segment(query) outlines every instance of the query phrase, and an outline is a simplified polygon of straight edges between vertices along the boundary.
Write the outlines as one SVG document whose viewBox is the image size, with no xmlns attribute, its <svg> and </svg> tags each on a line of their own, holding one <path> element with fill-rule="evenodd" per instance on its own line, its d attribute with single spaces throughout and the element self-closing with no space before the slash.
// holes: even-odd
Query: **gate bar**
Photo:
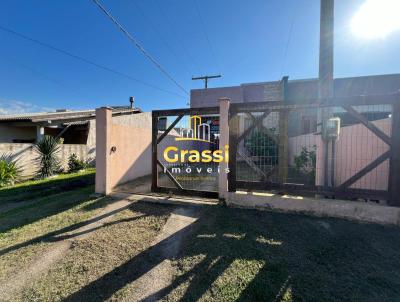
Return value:
<svg viewBox="0 0 400 302">
<path fill-rule="evenodd" d="M 157 146 L 158 126 L 158 116 L 156 115 L 154 111 L 152 113 L 152 181 L 151 190 L 154 191 L 157 189 L 158 185 L 158 177 L 157 158 Z"/>
<path fill-rule="evenodd" d="M 339 189 L 344 189 L 348 187 L 368 173 L 378 166 L 390 157 L 391 153 L 392 153 L 391 150 L 388 150 L 366 166 L 337 187 Z"/>
<path fill-rule="evenodd" d="M 230 109 L 229 126 L 229 142 L 230 146 L 229 155 L 229 169 L 230 171 L 228 175 L 228 192 L 236 192 L 236 181 L 237 159 L 237 155 L 239 130 L 239 124 L 238 122 L 239 118 L 238 114 L 236 110 L 232 110 L 232 106 Z"/>
<path fill-rule="evenodd" d="M 399 90 L 397 101 L 397 103 L 392 106 L 392 132 L 391 130 L 392 148 L 393 152 L 391 154 L 389 172 L 389 189 L 388 187 L 389 195 L 389 204 L 393 206 L 400 206 L 400 151 L 399 153 L 400 147 L 400 92 Z"/>
<path fill-rule="evenodd" d="M 383 141 L 390 146 L 391 146 L 392 142 L 391 143 L 391 138 L 384 133 L 384 132 L 372 123 L 366 118 L 358 112 L 350 105 L 343 105 L 342 107 L 353 117 L 360 122 Z"/>
<path fill-rule="evenodd" d="M 183 117 L 184 115 L 182 114 L 178 116 L 175 120 L 162 134 L 157 140 L 157 144 L 159 144 L 165 136 L 169 135 L 168 134 L 176 125 Z"/>
</svg>

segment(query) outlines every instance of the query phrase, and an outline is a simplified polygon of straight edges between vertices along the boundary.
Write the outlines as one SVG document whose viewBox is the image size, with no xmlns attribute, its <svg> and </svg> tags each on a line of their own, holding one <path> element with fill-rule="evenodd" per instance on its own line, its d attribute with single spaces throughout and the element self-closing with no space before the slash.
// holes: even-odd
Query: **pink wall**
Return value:
<svg viewBox="0 0 400 302">
<path fill-rule="evenodd" d="M 116 147 L 116 151 L 110 155 L 111 167 L 109 172 L 111 175 L 111 187 L 113 188 L 117 185 L 142 176 L 149 175 L 151 172 L 151 138 L 152 136 L 151 127 L 146 129 L 144 128 L 136 128 L 125 125 L 113 124 L 112 130 L 111 145 Z"/>
<path fill-rule="evenodd" d="M 336 151 L 334 167 L 335 169 L 335 185 L 337 187 L 389 149 L 389 147 L 373 133 L 361 124 L 357 124 L 350 126 L 342 127 L 339 138 L 336 142 Z M 323 185 L 323 155 L 321 151 L 322 140 L 320 135 L 309 134 L 300 136 L 289 138 L 289 152 L 290 164 L 293 165 L 294 156 L 300 154 L 302 146 L 310 147 L 315 144 L 317 147 L 316 170 L 316 185 Z M 381 190 L 387 190 L 388 185 L 389 165 L 389 160 L 387 160 L 350 186 L 350 188 Z M 372 122 L 390 137 L 391 128 L 391 119 L 385 119 Z M 331 159 L 331 148 L 329 145 L 329 162 Z"/>
<path fill-rule="evenodd" d="M 339 185 L 356 173 L 390 148 L 386 144 L 367 128 L 361 124 L 341 128 L 340 138 L 336 143 L 335 179 L 336 185 Z M 378 190 L 387 190 L 388 186 L 389 159 L 381 164 L 352 185 L 351 188 L 358 188 Z M 372 122 L 390 137 L 391 125 L 391 121 L 389 118 Z"/>
<path fill-rule="evenodd" d="M 110 146 L 109 138 L 110 138 L 111 129 L 110 125 L 112 122 L 112 109 L 104 107 L 102 108 L 96 109 L 96 170 L 95 193 L 106 194 L 111 193 L 111 189 L 108 180 L 108 169 L 109 167 L 108 162 Z"/>
<path fill-rule="evenodd" d="M 151 113 L 142 113 L 138 114 L 114 117 L 111 116 L 111 109 L 107 108 L 101 108 L 96 111 L 96 147 L 97 151 L 96 162 L 96 193 L 109 194 L 117 185 L 128 181 L 151 173 Z"/>
<path fill-rule="evenodd" d="M 96 193 L 109 194 L 116 186 L 143 176 L 150 175 L 152 171 L 152 154 L 151 150 L 152 138 L 152 120 L 151 113 L 142 113 L 131 115 L 112 117 L 110 108 L 101 108 L 96 111 L 96 146 L 97 150 L 96 167 Z M 162 151 L 169 145 L 176 145 L 174 138 L 178 135 L 173 129 L 170 135 L 167 135 L 158 146 L 158 158 L 162 160 Z M 182 147 L 190 148 L 190 142 L 183 142 Z M 115 152 L 111 150 L 115 148 Z"/>
</svg>

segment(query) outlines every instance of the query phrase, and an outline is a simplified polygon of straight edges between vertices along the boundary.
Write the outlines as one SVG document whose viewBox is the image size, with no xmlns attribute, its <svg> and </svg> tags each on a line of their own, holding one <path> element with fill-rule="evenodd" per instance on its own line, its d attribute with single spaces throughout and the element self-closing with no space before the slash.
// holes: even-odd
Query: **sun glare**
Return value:
<svg viewBox="0 0 400 302">
<path fill-rule="evenodd" d="M 356 13 L 351 22 L 352 32 L 359 37 L 371 39 L 376 38 L 384 38 L 391 33 L 400 29 L 400 0 L 366 0 L 365 2 Z"/>
</svg>

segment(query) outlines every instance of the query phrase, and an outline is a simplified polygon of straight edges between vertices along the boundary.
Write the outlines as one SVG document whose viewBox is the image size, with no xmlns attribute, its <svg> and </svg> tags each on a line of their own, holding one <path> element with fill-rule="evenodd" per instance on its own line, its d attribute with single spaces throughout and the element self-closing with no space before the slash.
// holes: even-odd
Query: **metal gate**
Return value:
<svg viewBox="0 0 400 302">
<path fill-rule="evenodd" d="M 152 111 L 152 192 L 171 192 L 177 194 L 194 195 L 212 197 L 218 197 L 218 178 L 219 168 L 218 163 L 212 162 L 207 162 L 208 158 L 203 163 L 202 152 L 208 150 L 208 155 L 219 148 L 219 107 L 208 107 L 206 108 L 192 108 Z"/>
<path fill-rule="evenodd" d="M 230 157 L 229 190 L 275 190 L 282 193 L 309 194 L 319 194 L 331 197 L 386 200 L 393 205 L 400 205 L 400 115 L 400 101 L 399 94 L 333 98 L 310 104 L 298 101 L 294 102 L 263 102 L 230 104 Z"/>
</svg>

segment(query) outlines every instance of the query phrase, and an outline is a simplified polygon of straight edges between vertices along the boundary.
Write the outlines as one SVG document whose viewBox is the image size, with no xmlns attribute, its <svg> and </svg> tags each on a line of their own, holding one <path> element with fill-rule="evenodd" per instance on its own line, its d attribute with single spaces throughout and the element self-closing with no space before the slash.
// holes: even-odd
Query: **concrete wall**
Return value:
<svg viewBox="0 0 400 302">
<path fill-rule="evenodd" d="M 0 155 L 7 154 L 11 155 L 18 160 L 18 164 L 22 169 L 22 173 L 24 178 L 30 178 L 36 175 L 38 168 L 36 160 L 38 154 L 35 149 L 33 144 L 0 143 Z M 81 159 L 86 161 L 89 157 L 87 145 L 64 145 L 64 144 L 60 146 L 60 150 L 58 156 L 64 169 L 67 169 L 68 157 L 74 153 Z"/>
<path fill-rule="evenodd" d="M 388 224 L 400 226 L 400 208 L 398 208 L 362 202 L 339 200 L 306 198 L 276 195 L 277 194 L 261 193 L 239 192 L 236 193 L 228 192 L 226 202 L 228 206 L 257 209 L 261 210 L 298 213 L 323 217 L 334 217 L 351 220 L 383 224 Z"/>
<path fill-rule="evenodd" d="M 6 143 L 0 143 L 0 156 L 4 154 L 11 154 L 19 157 L 24 169 L 24 177 L 30 177 L 36 174 L 37 168 L 34 162 L 34 160 L 37 156 L 32 144 L 12 143 L 12 139 L 36 139 L 36 127 L 16 127 L 0 124 L 0 141 L 6 141 Z M 87 142 L 86 144 L 65 144 L 61 145 L 60 150 L 59 157 L 63 165 L 63 168 L 66 169 L 69 156 L 74 153 L 81 159 L 90 162 L 94 162 L 96 158 L 96 120 L 89 120 L 89 128 Z M 125 119 L 129 120 L 129 116 L 114 116 L 113 120 L 120 121 Z"/>
<path fill-rule="evenodd" d="M 151 174 L 151 150 L 152 130 L 151 113 L 143 113 L 125 116 L 111 117 L 111 109 L 107 108 L 101 108 L 96 110 L 96 148 L 97 152 L 96 163 L 96 193 L 109 194 L 117 185 L 139 177 Z"/>
<path fill-rule="evenodd" d="M 117 117 L 113 118 L 111 134 L 111 146 L 116 146 L 116 151 L 111 155 L 110 160 L 112 169 L 108 172 L 110 176 L 111 187 L 113 188 L 117 185 L 139 177 L 151 174 L 151 152 L 152 130 L 151 113 L 142 113 L 134 115 Z"/>
<path fill-rule="evenodd" d="M 1 141 L 9 141 L 9 143 L 0 143 L 0 156 L 3 155 L 10 154 L 18 159 L 19 164 L 21 165 L 24 178 L 30 178 L 36 175 L 38 168 L 35 160 L 38 155 L 34 148 L 34 144 L 12 143 L 12 139 L 36 139 L 36 127 L 15 127 L 4 125 L 0 125 L 0 137 Z M 61 144 L 58 156 L 64 169 L 66 170 L 69 156 L 74 153 L 81 159 L 85 161 L 91 162 L 95 161 L 96 153 L 96 124 L 94 119 L 89 122 L 89 127 L 88 140 L 86 145 L 82 144 Z"/>
</svg>

